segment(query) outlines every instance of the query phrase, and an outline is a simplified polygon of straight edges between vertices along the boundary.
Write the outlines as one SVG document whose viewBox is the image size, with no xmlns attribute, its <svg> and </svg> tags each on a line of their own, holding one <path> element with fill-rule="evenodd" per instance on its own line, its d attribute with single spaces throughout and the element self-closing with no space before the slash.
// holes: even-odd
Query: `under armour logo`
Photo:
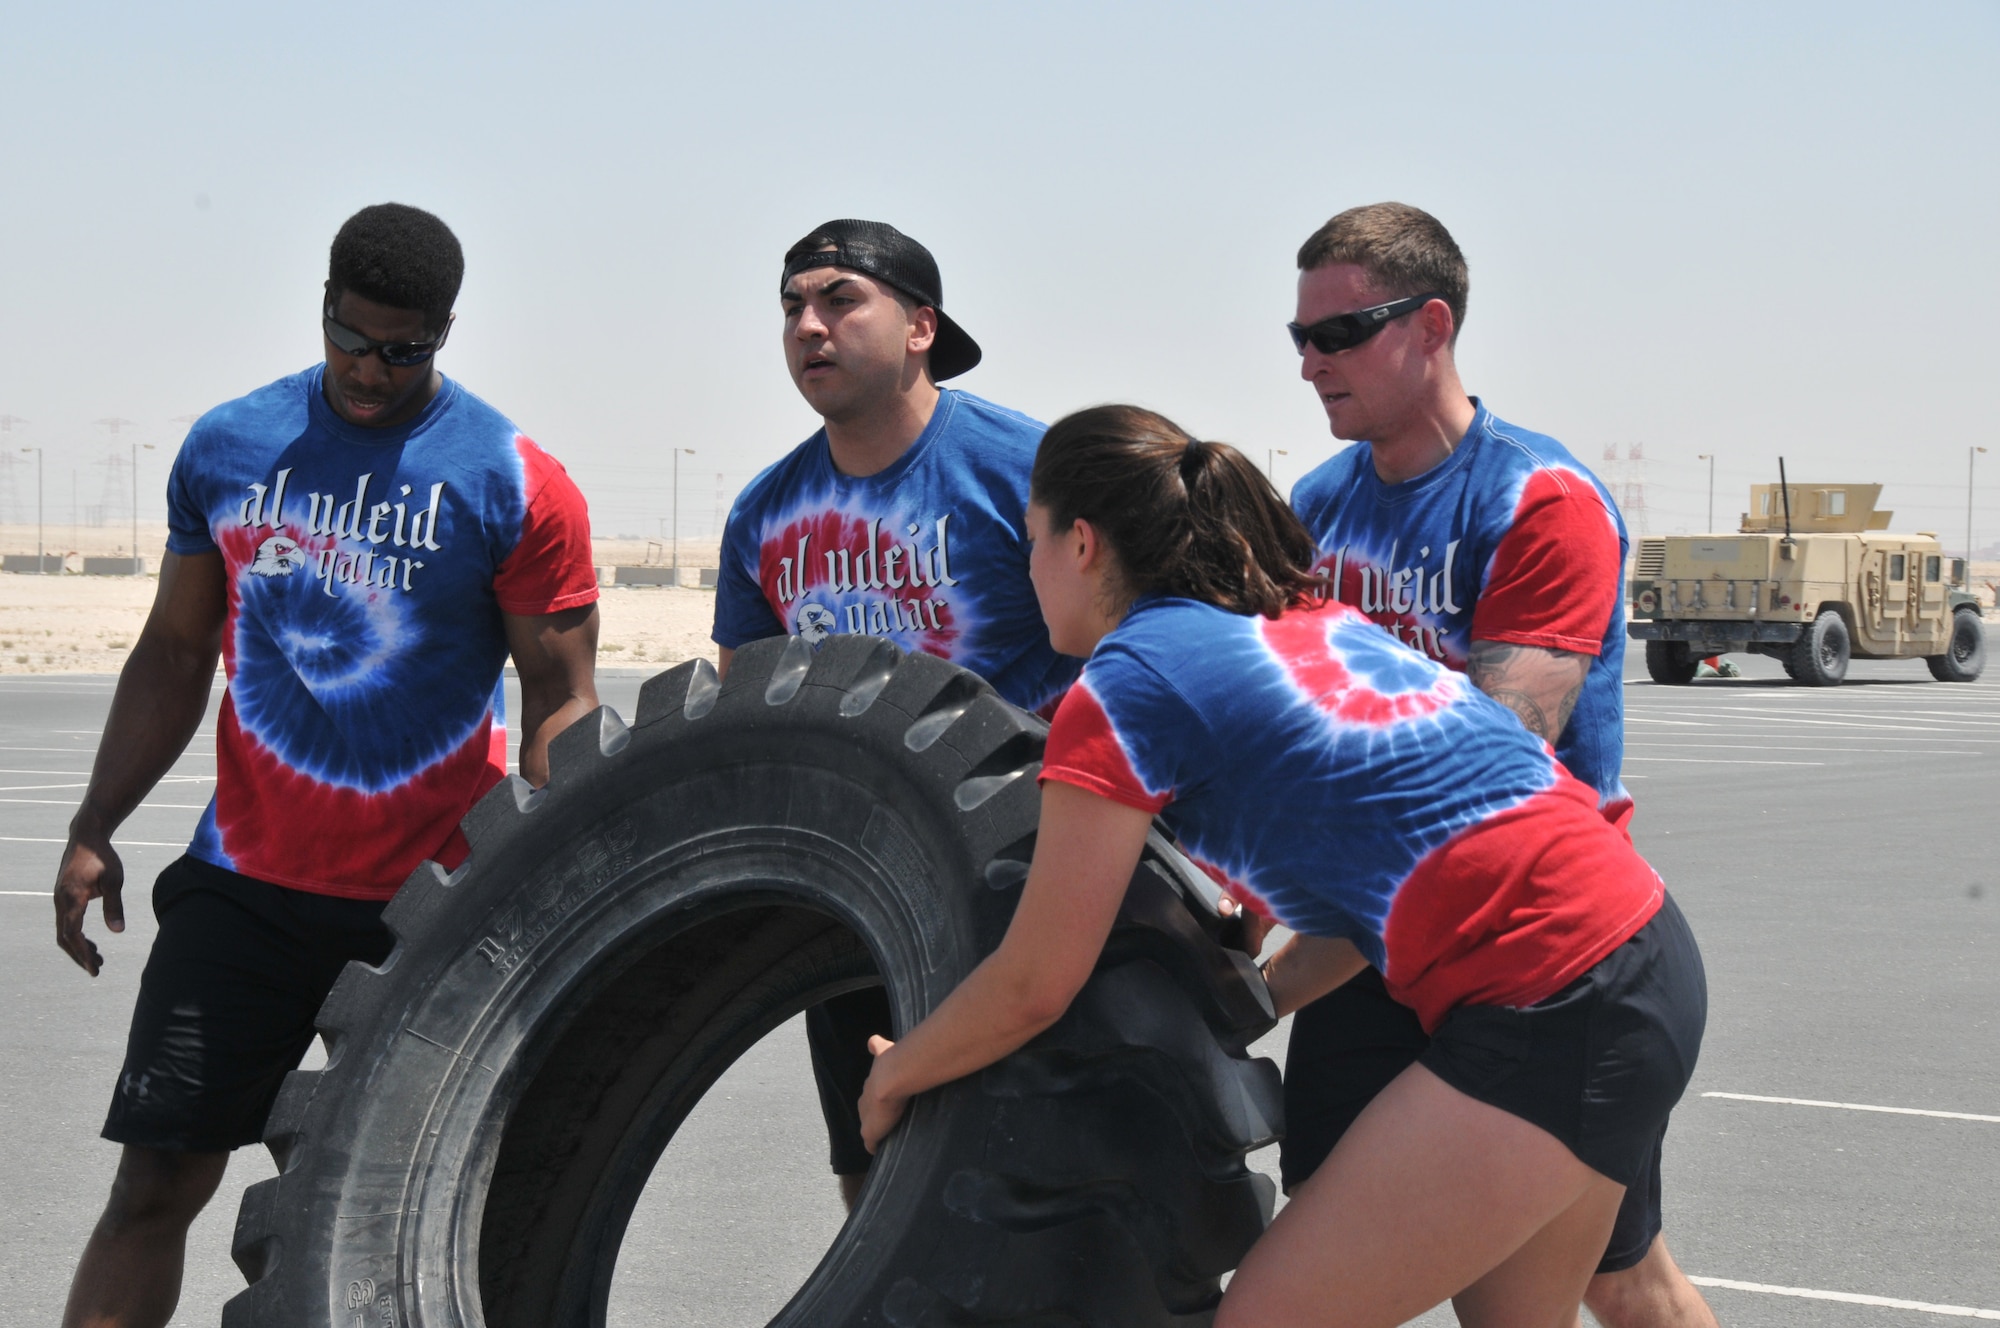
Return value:
<svg viewBox="0 0 2000 1328">
<path fill-rule="evenodd" d="M 128 1074 L 122 1075 L 121 1092 L 128 1097 L 143 1100 L 149 1096 L 150 1074 Z"/>
</svg>

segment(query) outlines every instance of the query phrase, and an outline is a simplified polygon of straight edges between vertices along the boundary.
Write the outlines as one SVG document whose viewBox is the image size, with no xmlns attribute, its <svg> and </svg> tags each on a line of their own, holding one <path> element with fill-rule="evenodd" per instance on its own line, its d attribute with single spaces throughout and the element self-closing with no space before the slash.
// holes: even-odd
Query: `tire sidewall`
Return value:
<svg viewBox="0 0 2000 1328">
<path fill-rule="evenodd" d="M 1851 637 L 1844 618 L 1837 610 L 1828 609 L 1821 611 L 1801 637 L 1798 667 L 1794 676 L 1808 685 L 1823 686 L 1837 685 L 1844 680 L 1851 658 Z M 1832 660 L 1826 658 L 1830 652 Z"/>
</svg>

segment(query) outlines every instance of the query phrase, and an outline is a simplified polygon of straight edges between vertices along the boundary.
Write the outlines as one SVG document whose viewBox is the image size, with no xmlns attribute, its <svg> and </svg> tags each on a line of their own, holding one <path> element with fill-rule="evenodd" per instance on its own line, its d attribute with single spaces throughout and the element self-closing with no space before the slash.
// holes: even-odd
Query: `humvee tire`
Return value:
<svg viewBox="0 0 2000 1328">
<path fill-rule="evenodd" d="M 1827 609 L 1822 611 L 1793 644 L 1787 671 L 1796 682 L 1812 686 L 1837 686 L 1843 681 L 1850 661 L 1850 637 L 1845 623 L 1836 610 Z"/>
<path fill-rule="evenodd" d="M 1974 682 L 1982 674 L 1985 655 L 1985 635 L 1981 613 L 1976 608 L 1964 607 L 1955 611 L 1947 651 L 1942 655 L 1926 657 L 1926 664 L 1934 679 L 1945 682 Z"/>
<path fill-rule="evenodd" d="M 1645 661 L 1648 674 L 1657 685 L 1685 685 L 1691 683 L 1697 672 L 1700 662 L 1693 656 L 1686 642 L 1674 641 L 1647 640 L 1645 652 Z"/>
<path fill-rule="evenodd" d="M 632 728 L 602 708 L 553 741 L 545 791 L 509 779 L 480 802 L 464 822 L 472 857 L 451 875 L 426 863 L 384 912 L 397 946 L 380 968 L 349 964 L 317 1019 L 330 1053 L 324 1070 L 289 1075 L 264 1136 L 281 1172 L 245 1192 L 233 1252 L 251 1285 L 225 1308 L 225 1328 L 474 1328 L 599 1328 L 621 1240 L 653 1165 L 699 1098 L 749 1046 L 803 1009 L 842 992 L 885 983 L 899 1031 L 935 1007 L 1005 933 L 1033 847 L 1044 723 L 1007 705 L 970 673 L 878 640 L 834 635 L 817 652 L 797 637 L 744 646 L 723 684 L 704 660 L 648 681 Z M 997 1066 L 919 1098 L 877 1160 L 856 1212 L 776 1325 L 1094 1324 L 1184 1328 L 1210 1323 L 1220 1283 L 1269 1222 L 1275 1191 L 1243 1159 L 1276 1136 L 1281 1097 L 1277 1069 L 1245 1048 L 1273 1023 L 1269 996 L 1248 957 L 1219 946 L 1210 886 L 1157 834 L 1147 848 L 1099 968 L 1062 1021 Z"/>
</svg>

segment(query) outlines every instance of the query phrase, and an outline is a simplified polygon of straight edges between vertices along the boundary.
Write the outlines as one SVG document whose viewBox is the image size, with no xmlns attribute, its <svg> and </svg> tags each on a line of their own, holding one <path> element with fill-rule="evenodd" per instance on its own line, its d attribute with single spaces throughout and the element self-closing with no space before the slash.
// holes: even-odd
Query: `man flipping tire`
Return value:
<svg viewBox="0 0 2000 1328">
<path fill-rule="evenodd" d="M 1343 211 L 1310 236 L 1299 252 L 1298 306 L 1291 336 L 1336 437 L 1358 442 L 1298 482 L 1292 503 L 1318 542 L 1329 594 L 1361 609 L 1411 647 L 1462 672 L 1553 747 L 1570 772 L 1597 789 L 1604 815 L 1622 825 L 1633 809 L 1621 781 L 1624 527 L 1604 487 L 1555 440 L 1506 424 L 1463 391 L 1452 356 L 1469 289 L 1464 257 L 1443 225 L 1417 208 L 1387 203 Z M 1370 970 L 1296 1015 L 1285 1075 L 1288 1129 L 1281 1168 L 1288 1192 L 1309 1177 L 1376 1093 L 1422 1053 L 1428 1040 L 1415 1014 L 1390 999 L 1379 974 Z M 1673 1261 L 1661 1236 L 1658 1139 L 1648 1176 L 1628 1189 L 1608 1248 L 1584 1301 L 1607 1328 L 1713 1328 L 1713 1314 Z"/>
<path fill-rule="evenodd" d="M 939 270 L 928 249 L 885 223 L 847 219 L 824 223 L 786 253 L 781 282 L 785 357 L 798 391 L 823 419 L 823 428 L 754 480 L 738 499 L 726 523 L 713 637 L 725 675 L 735 649 L 752 641 L 791 633 L 815 644 L 834 632 L 878 636 L 966 667 L 990 682 L 1005 700 L 1029 710 L 1050 709 L 1080 667 L 1052 651 L 1030 581 L 1025 516 L 1029 476 L 1043 426 L 1030 418 L 938 383 L 976 367 L 981 349 L 943 310 Z M 807 1032 L 836 1174 L 851 1207 L 870 1164 L 856 1106 L 871 1065 L 867 1039 L 890 1033 L 887 998 L 877 987 L 831 1000 L 808 1011 Z"/>
<path fill-rule="evenodd" d="M 389 203 L 357 212 L 334 239 L 322 318 L 326 362 L 211 411 L 195 424 L 172 469 L 168 543 L 155 604 L 121 678 L 54 888 L 58 944 L 94 977 L 103 959 L 81 928 L 89 900 L 101 898 L 108 928 L 123 931 L 123 869 L 110 836 L 179 757 L 204 715 L 219 654 L 230 678 L 217 724 L 217 787 L 186 854 L 163 872 L 152 893 L 160 928 L 144 970 L 123 1066 L 103 1134 L 124 1147 L 110 1199 L 81 1256 L 63 1322 L 70 1328 L 166 1324 L 178 1299 L 187 1229 L 219 1184 L 231 1149 L 258 1142 L 282 1081 L 307 1049 L 322 1002 L 349 960 L 380 963 L 392 947 L 381 910 L 423 859 L 463 860 L 459 820 L 506 772 L 501 667 L 511 655 L 522 683 L 522 775 L 543 782 L 549 738 L 595 706 L 596 588 L 584 502 L 564 470 L 493 409 L 436 371 L 464 266 L 458 241 L 436 216 Z"/>
</svg>

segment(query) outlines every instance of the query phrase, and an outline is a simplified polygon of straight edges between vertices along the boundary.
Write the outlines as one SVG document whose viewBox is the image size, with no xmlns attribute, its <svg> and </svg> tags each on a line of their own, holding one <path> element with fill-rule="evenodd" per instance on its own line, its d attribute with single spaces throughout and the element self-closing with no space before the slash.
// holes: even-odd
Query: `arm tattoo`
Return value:
<svg viewBox="0 0 2000 1328">
<path fill-rule="evenodd" d="M 1512 711 L 1529 731 L 1552 745 L 1565 728 L 1575 708 L 1591 657 L 1571 652 L 1488 641 L 1473 642 L 1466 671 L 1476 687 Z"/>
<path fill-rule="evenodd" d="M 1487 692 L 1491 697 L 1514 712 L 1527 730 L 1547 741 L 1553 742 L 1547 717 L 1533 699 L 1523 691 L 1502 688 Z"/>
</svg>

